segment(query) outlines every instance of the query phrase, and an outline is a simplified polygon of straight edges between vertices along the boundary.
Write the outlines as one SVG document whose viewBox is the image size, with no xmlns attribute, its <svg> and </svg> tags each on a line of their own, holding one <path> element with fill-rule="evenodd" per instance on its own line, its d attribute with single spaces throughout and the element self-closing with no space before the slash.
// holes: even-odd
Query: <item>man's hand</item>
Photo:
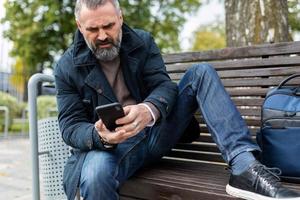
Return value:
<svg viewBox="0 0 300 200">
<path fill-rule="evenodd" d="M 150 112 L 149 111 L 145 106 L 141 105 L 129 105 L 131 106 L 126 106 L 122 109 L 124 109 L 125 117 L 123 117 L 117 120 L 116 123 L 119 127 L 116 128 L 115 131 L 109 131 L 105 126 L 101 120 L 100 120 L 95 123 L 95 127 L 98 132 L 98 133 L 103 140 L 111 144 L 116 144 L 121 143 L 129 138 L 134 136 L 142 130 L 152 121 L 152 117 Z"/>
<path fill-rule="evenodd" d="M 127 139 L 123 136 L 125 132 L 124 130 L 116 131 L 112 131 L 108 130 L 100 118 L 95 124 L 95 128 L 97 131 L 99 135 L 104 141 L 109 143 L 110 144 L 117 144 L 122 142 Z"/>
<path fill-rule="evenodd" d="M 124 107 L 125 117 L 116 120 L 116 124 L 122 126 L 117 127 L 115 131 L 124 130 L 128 136 L 128 138 L 133 136 L 135 135 L 142 130 L 153 120 L 150 111 L 144 106 L 139 104 L 137 105 L 132 105 Z"/>
</svg>

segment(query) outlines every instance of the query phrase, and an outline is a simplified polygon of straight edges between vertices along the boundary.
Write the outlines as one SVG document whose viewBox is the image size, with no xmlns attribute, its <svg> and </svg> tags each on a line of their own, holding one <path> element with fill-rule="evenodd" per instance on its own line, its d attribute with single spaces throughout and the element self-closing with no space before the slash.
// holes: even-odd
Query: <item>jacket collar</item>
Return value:
<svg viewBox="0 0 300 200">
<path fill-rule="evenodd" d="M 77 30 L 75 34 L 74 42 L 74 46 L 73 59 L 75 67 L 94 65 L 98 63 L 98 61 L 86 44 L 86 43 L 83 36 L 79 30 Z M 125 24 L 123 24 L 122 29 L 122 40 L 120 53 L 129 55 L 130 53 L 144 44 L 143 40 L 137 35 L 135 31 L 133 31 L 130 27 Z"/>
</svg>

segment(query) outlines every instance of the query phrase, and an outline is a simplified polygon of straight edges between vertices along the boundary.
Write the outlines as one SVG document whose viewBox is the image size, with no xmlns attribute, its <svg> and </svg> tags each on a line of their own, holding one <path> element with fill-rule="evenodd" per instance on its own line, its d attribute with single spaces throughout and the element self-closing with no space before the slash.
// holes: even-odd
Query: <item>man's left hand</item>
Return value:
<svg viewBox="0 0 300 200">
<path fill-rule="evenodd" d="M 115 131 L 124 130 L 127 137 L 128 138 L 135 136 L 136 134 L 142 130 L 153 120 L 150 112 L 145 106 L 141 105 L 137 104 L 139 105 L 132 105 L 126 106 L 123 108 L 125 113 L 125 117 L 118 119 L 116 122 L 117 125 L 122 125 L 115 129 L 117 130 Z"/>
</svg>

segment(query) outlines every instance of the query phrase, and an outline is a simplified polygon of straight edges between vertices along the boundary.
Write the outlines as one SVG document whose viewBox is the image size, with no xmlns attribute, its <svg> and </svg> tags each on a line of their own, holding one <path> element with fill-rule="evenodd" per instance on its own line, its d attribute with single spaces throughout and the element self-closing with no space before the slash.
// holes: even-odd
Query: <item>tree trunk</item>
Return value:
<svg viewBox="0 0 300 200">
<path fill-rule="evenodd" d="M 228 47 L 241 46 L 246 46 L 254 44 L 270 43 L 277 42 L 285 42 L 290 40 L 289 32 L 288 17 L 288 11 L 287 0 L 225 0 L 226 22 L 226 39 Z"/>
</svg>

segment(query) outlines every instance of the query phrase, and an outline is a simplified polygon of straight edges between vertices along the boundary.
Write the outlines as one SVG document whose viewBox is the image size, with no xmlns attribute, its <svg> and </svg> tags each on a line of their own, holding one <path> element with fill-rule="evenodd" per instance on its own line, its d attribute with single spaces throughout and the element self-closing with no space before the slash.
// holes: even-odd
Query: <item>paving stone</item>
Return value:
<svg viewBox="0 0 300 200">
<path fill-rule="evenodd" d="M 1 139 L 0 142 L 0 189 L 1 199 L 10 200 L 32 200 L 32 192 L 31 188 L 32 182 L 31 163 L 30 158 L 30 153 L 29 138 L 10 138 L 8 139 Z"/>
</svg>

